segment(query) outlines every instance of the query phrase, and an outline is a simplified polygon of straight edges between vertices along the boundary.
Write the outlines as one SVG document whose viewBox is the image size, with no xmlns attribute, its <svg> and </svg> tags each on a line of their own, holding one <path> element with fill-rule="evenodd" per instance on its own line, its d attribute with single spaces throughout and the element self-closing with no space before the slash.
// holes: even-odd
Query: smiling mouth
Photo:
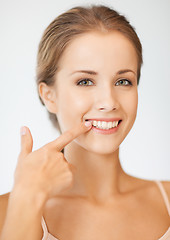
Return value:
<svg viewBox="0 0 170 240">
<path fill-rule="evenodd" d="M 121 118 L 120 120 L 111 121 L 107 122 L 109 121 L 100 121 L 87 119 L 84 121 L 90 121 L 92 124 L 94 128 L 100 129 L 107 130 L 115 128 L 119 127 L 117 126 L 122 122 Z"/>
</svg>

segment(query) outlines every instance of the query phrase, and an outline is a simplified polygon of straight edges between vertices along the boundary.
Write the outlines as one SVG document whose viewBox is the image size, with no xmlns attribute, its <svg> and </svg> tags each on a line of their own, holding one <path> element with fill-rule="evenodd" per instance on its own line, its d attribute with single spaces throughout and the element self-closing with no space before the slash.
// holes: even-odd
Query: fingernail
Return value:
<svg viewBox="0 0 170 240">
<path fill-rule="evenodd" d="M 23 125 L 20 130 L 20 134 L 22 135 L 26 135 L 26 129 Z"/>
<path fill-rule="evenodd" d="M 89 121 L 85 121 L 85 125 L 86 127 L 90 127 L 91 126 L 91 122 Z"/>
</svg>

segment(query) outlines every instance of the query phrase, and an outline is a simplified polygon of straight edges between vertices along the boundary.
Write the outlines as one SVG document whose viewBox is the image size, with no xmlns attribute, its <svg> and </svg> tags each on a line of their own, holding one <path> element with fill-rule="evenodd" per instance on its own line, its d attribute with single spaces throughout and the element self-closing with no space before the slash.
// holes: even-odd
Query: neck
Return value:
<svg viewBox="0 0 170 240">
<path fill-rule="evenodd" d="M 116 198 L 121 192 L 124 180 L 126 175 L 121 166 L 119 159 L 119 148 L 114 152 L 110 154 L 103 154 L 103 155 L 91 152 L 88 151 L 80 146 L 74 142 L 72 142 L 64 148 L 64 155 L 66 159 L 69 163 L 73 165 L 73 186 L 71 190 L 71 194 L 76 195 L 82 196 L 90 200 L 98 202 L 103 202 L 107 199 Z"/>
</svg>

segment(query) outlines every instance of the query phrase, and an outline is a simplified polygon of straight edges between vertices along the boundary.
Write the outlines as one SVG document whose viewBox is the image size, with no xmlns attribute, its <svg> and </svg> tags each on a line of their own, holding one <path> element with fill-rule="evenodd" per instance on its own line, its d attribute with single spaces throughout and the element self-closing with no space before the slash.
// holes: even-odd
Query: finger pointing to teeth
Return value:
<svg viewBox="0 0 170 240">
<path fill-rule="evenodd" d="M 68 144 L 80 135 L 90 130 L 92 126 L 91 122 L 90 121 L 86 121 L 86 122 L 81 123 L 77 126 L 72 128 L 73 129 L 68 130 L 61 135 L 56 139 L 53 141 L 49 143 L 48 143 L 51 147 L 57 149 L 55 150 L 60 151 Z"/>
</svg>

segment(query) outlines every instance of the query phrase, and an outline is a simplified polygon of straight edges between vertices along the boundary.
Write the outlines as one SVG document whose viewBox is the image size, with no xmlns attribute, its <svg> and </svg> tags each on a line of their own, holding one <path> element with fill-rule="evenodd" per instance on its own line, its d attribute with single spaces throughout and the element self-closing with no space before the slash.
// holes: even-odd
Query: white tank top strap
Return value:
<svg viewBox="0 0 170 240">
<path fill-rule="evenodd" d="M 168 198 L 168 196 L 164 188 L 162 183 L 160 182 L 162 181 L 155 180 L 156 184 L 157 184 L 159 189 L 160 189 L 160 191 L 165 203 L 169 216 L 170 216 L 170 202 Z"/>
<path fill-rule="evenodd" d="M 43 216 L 41 222 L 44 234 L 42 240 L 48 240 L 48 232 L 46 224 L 44 219 Z"/>
<path fill-rule="evenodd" d="M 43 236 L 42 240 L 58 240 L 60 239 L 56 238 L 48 232 L 47 226 L 44 218 L 42 217 L 41 223 L 43 230 L 44 233 Z"/>
</svg>

